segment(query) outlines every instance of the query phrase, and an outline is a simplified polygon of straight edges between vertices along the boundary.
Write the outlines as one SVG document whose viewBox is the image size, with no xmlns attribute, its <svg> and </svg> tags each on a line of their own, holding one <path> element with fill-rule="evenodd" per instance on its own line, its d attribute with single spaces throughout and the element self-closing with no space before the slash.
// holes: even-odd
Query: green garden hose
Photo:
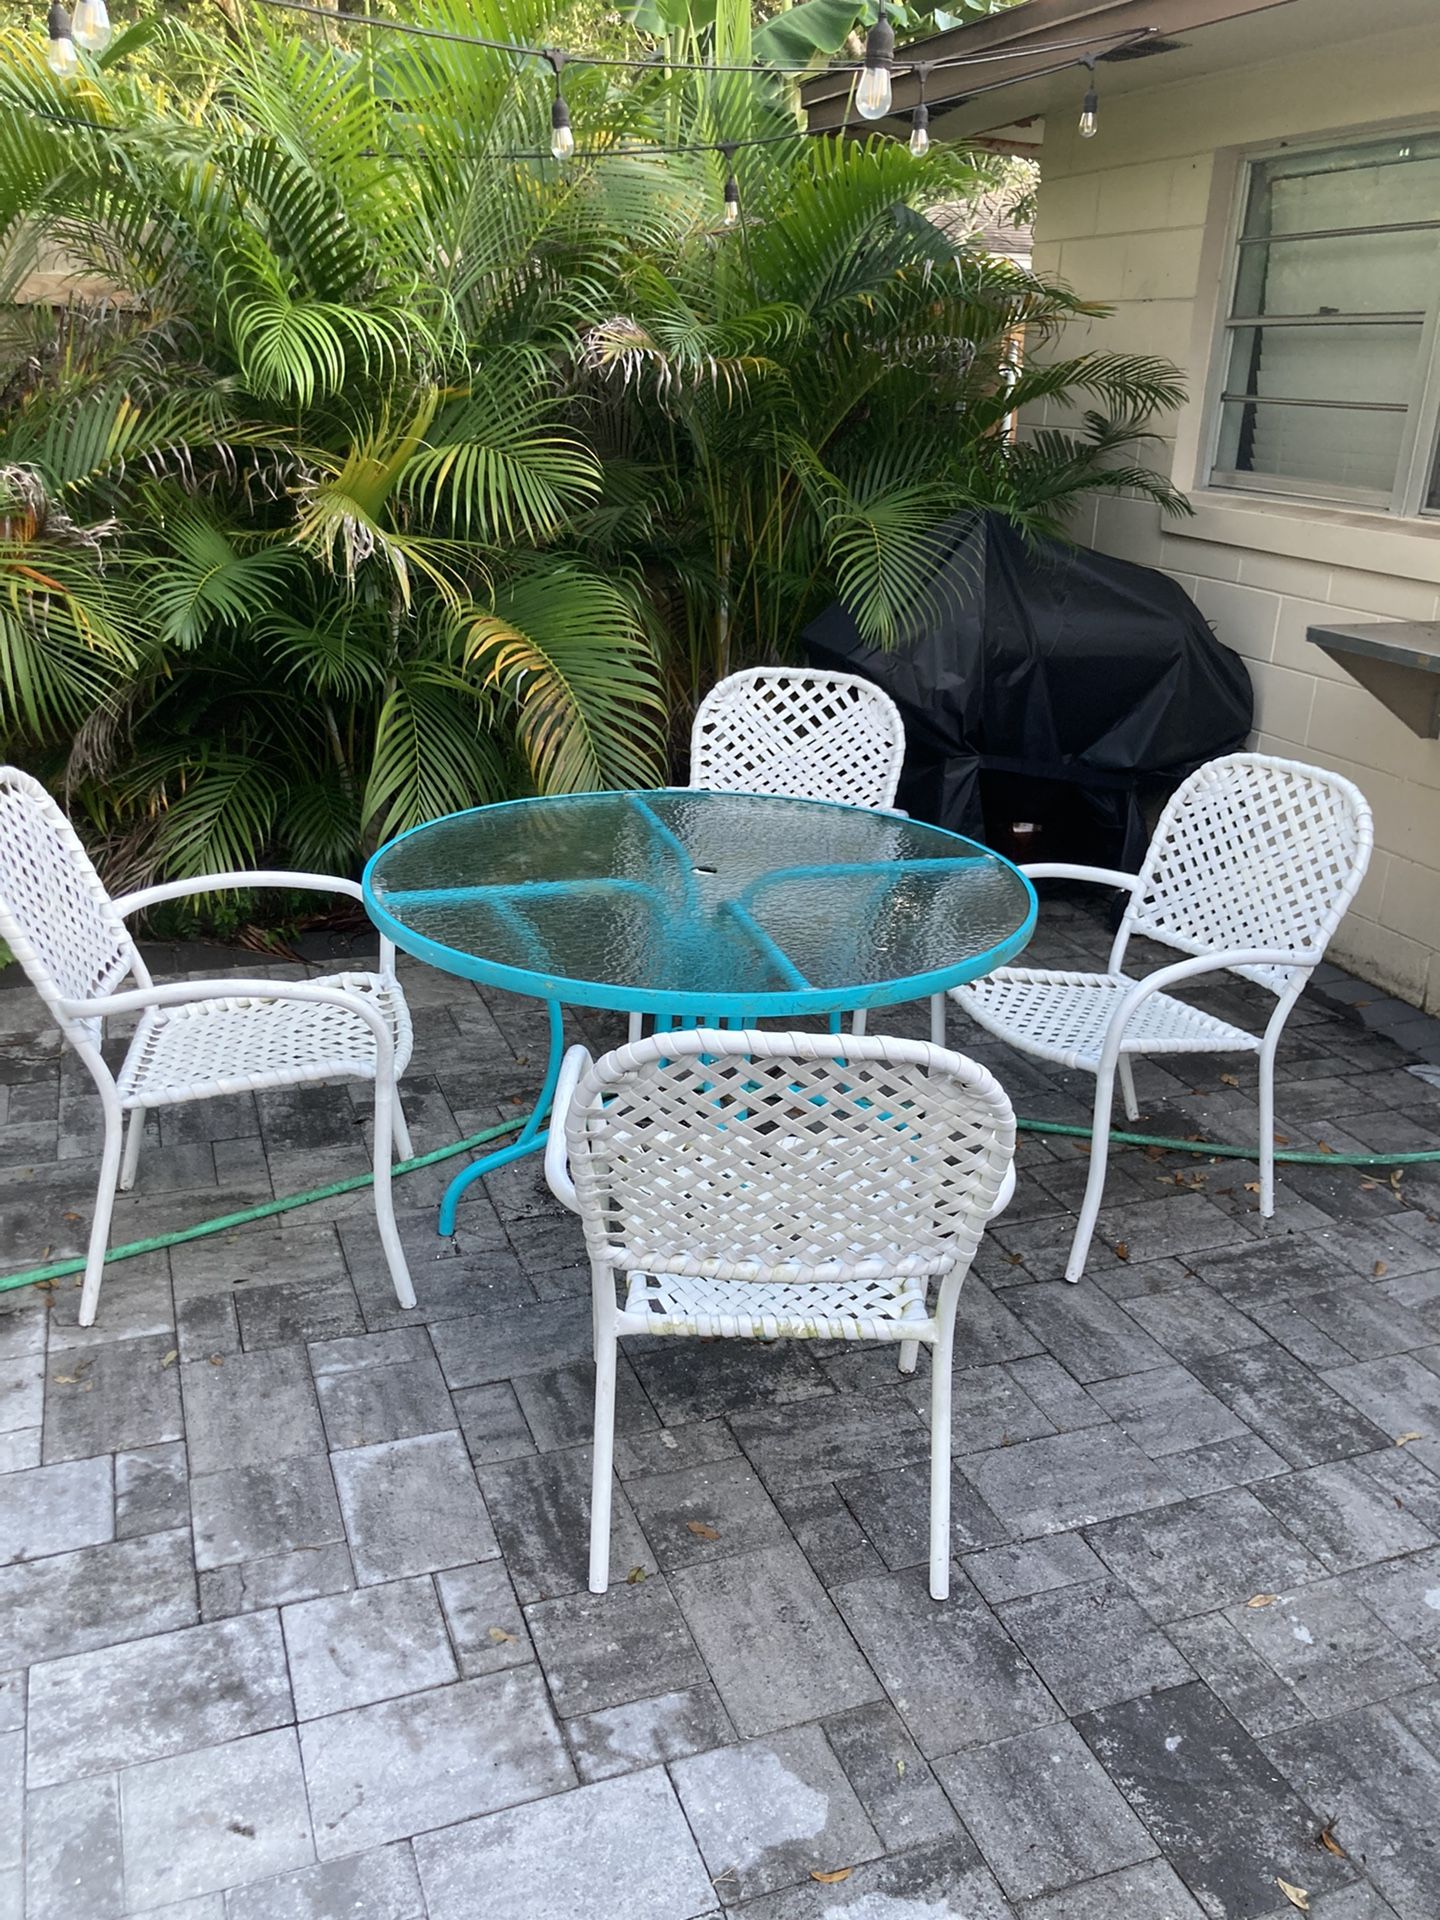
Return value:
<svg viewBox="0 0 1440 1920">
<path fill-rule="evenodd" d="M 106 1264 L 203 1238 L 319 1201 L 363 1189 L 373 1182 L 373 1173 L 364 1173 L 309 1191 L 269 1201 L 179 1230 L 114 1247 L 106 1254 Z M 1334 1167 L 1393 1167 L 1440 1163 L 1440 1150 L 1364 1154 L 1276 1149 L 1276 1162 Z M 1202 1155 L 1254 1160 L 1254 1148 L 1211 1142 L 1111 1131 L 1110 1143 Z M 397 1177 L 455 1156 L 522 1127 L 526 1123 L 518 1118 L 394 1166 Z M 84 1270 L 84 1258 L 74 1257 L 0 1278 L 0 1292 L 69 1276 Z M 1089 1126 L 1020 1118 L 1016 1124 L 1021 1131 L 1089 1140 L 1093 1134 Z"/>
</svg>

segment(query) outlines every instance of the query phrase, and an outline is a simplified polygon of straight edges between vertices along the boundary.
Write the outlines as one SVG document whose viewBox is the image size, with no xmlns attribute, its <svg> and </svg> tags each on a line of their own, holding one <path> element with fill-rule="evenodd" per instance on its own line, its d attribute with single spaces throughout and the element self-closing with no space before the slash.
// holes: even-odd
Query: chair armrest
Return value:
<svg viewBox="0 0 1440 1920">
<path fill-rule="evenodd" d="M 1125 1030 L 1137 1009 L 1152 994 L 1209 973 L 1256 966 L 1309 970 L 1319 963 L 1320 953 L 1278 949 L 1232 949 L 1209 953 L 1169 964 L 1152 972 L 1134 984 L 1111 1017 L 1098 1066 L 1100 1076 L 1113 1071 L 1121 1049 Z"/>
<path fill-rule="evenodd" d="M 1071 879 L 1119 888 L 1134 893 L 1139 885 L 1139 875 L 1116 870 L 1054 862 L 1023 864 L 1018 869 L 1027 879 Z"/>
<path fill-rule="evenodd" d="M 364 904 L 363 889 L 358 882 L 344 877 L 282 870 L 256 870 L 216 873 L 157 884 L 117 898 L 112 903 L 123 918 L 165 901 L 203 893 L 250 888 L 267 888 L 340 894 Z M 379 936 L 380 971 L 393 976 L 395 968 L 395 950 L 393 942 L 383 933 Z"/>
<path fill-rule="evenodd" d="M 160 883 L 114 899 L 113 904 L 123 917 L 167 900 L 206 892 L 267 888 L 340 893 L 363 902 L 363 892 L 358 882 L 343 877 L 275 870 L 257 870 L 208 874 L 187 879 Z"/>
<path fill-rule="evenodd" d="M 568 1114 L 576 1087 L 581 1077 L 594 1063 L 585 1045 L 577 1044 L 567 1050 L 562 1062 L 552 1102 L 544 1159 L 544 1171 L 547 1183 L 554 1194 L 571 1212 L 578 1212 L 578 1202 L 569 1170 L 565 1131 Z"/>
</svg>

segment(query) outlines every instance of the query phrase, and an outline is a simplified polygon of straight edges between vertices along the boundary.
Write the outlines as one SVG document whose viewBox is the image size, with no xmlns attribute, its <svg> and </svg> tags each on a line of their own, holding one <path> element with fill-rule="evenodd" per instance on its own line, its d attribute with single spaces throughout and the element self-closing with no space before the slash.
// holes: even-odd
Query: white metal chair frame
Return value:
<svg viewBox="0 0 1440 1920">
<path fill-rule="evenodd" d="M 1260 1212 L 1274 1214 L 1274 1066 L 1281 1029 L 1364 877 L 1373 844 L 1372 810 L 1355 785 L 1330 771 L 1261 754 L 1236 754 L 1204 764 L 1179 787 L 1165 808 L 1139 874 L 1049 862 L 1023 867 L 1029 879 L 1069 878 L 1126 890 L 1130 899 L 1112 945 L 1105 974 L 1005 968 L 950 993 L 983 1029 L 1030 1055 L 1092 1073 L 1097 1079 L 1088 1181 L 1064 1277 L 1074 1283 L 1083 1273 L 1103 1194 L 1115 1079 L 1118 1073 L 1127 1118 L 1139 1118 L 1131 1063 L 1134 1055 L 1245 1051 L 1259 1054 L 1259 1124 Z M 1170 997 L 1166 990 L 1216 972 L 1233 972 L 1272 991 L 1277 1002 L 1262 1034 L 1256 1035 Z M 1191 955 L 1132 981 L 1122 970 L 1129 941 L 1136 933 Z"/>
<path fill-rule="evenodd" d="M 623 1335 L 864 1340 L 898 1343 L 901 1372 L 914 1372 L 921 1343 L 932 1347 L 929 1579 L 932 1597 L 944 1600 L 949 1588 L 952 1351 L 957 1297 L 987 1222 L 1013 1193 L 1014 1116 L 1003 1090 L 983 1067 L 926 1043 L 887 1037 L 699 1029 L 658 1035 L 618 1048 L 595 1063 L 582 1046 L 568 1051 L 557 1088 L 544 1161 L 550 1188 L 582 1221 L 591 1264 L 596 1374 L 589 1587 L 600 1593 L 608 1586 L 617 1341 Z M 617 1303 L 616 1276 L 627 1283 L 624 1305 Z"/>
<path fill-rule="evenodd" d="M 167 899 L 243 887 L 315 890 L 363 898 L 359 885 L 345 878 L 281 871 L 223 873 L 159 884 L 112 900 L 65 814 L 38 781 L 14 768 L 0 767 L 0 932 L 98 1087 L 104 1113 L 105 1135 L 79 1313 L 81 1326 L 94 1324 L 116 1191 L 133 1185 L 147 1110 L 196 1098 L 347 1077 L 375 1081 L 374 1193 L 378 1227 L 398 1301 L 408 1309 L 416 1302 L 393 1214 L 391 1157 L 409 1157 L 411 1145 L 395 1082 L 411 1056 L 412 1032 L 404 997 L 395 976 L 393 944 L 382 937 L 378 973 L 348 972 L 306 983 L 234 978 L 155 984 L 125 924 L 127 917 Z M 104 1019 L 133 1013 L 142 1017 L 118 1073 L 112 1072 L 102 1053 Z M 236 1071 L 225 1050 L 241 1040 L 264 1060 Z M 115 990 L 128 977 L 139 983 L 128 991 Z"/>
</svg>

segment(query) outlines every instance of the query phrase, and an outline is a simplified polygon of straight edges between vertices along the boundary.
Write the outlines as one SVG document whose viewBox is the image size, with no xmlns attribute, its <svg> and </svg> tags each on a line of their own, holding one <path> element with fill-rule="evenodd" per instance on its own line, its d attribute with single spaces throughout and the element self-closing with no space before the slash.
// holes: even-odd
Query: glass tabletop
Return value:
<svg viewBox="0 0 1440 1920">
<path fill-rule="evenodd" d="M 484 807 L 419 826 L 377 851 L 363 875 L 366 905 L 377 925 L 405 951 L 449 972 L 546 1000 L 714 1021 L 869 1007 L 922 996 L 979 976 L 1013 957 L 1028 941 L 1036 918 L 1034 890 L 1014 866 L 984 847 L 931 825 L 857 807 L 767 796 L 671 789 L 530 799 Z"/>
</svg>

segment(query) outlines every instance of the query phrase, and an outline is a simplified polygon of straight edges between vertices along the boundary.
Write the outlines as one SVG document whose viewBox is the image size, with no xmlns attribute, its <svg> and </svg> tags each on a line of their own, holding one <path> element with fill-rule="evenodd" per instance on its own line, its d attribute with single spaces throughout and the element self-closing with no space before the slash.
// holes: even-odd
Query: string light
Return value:
<svg viewBox="0 0 1440 1920">
<path fill-rule="evenodd" d="M 725 142 L 719 148 L 726 161 L 727 175 L 724 185 L 722 219 L 728 227 L 738 223 L 740 215 L 740 198 L 738 181 L 734 172 L 733 159 L 736 144 Z"/>
<path fill-rule="evenodd" d="M 881 119 L 890 113 L 893 99 L 891 75 L 895 44 L 894 30 L 889 21 L 885 0 L 880 0 L 877 20 L 867 32 L 863 72 L 855 96 L 855 108 L 862 118 L 873 121 Z"/>
<path fill-rule="evenodd" d="M 105 0 L 76 0 L 73 17 L 72 34 L 74 43 L 92 55 L 103 53 L 110 43 L 112 36 L 112 27 Z"/>
<path fill-rule="evenodd" d="M 73 40 L 70 15 L 58 0 L 54 0 L 49 10 L 46 61 L 52 72 L 61 77 L 67 77 L 76 71 L 79 63 Z"/>
<path fill-rule="evenodd" d="M 551 125 L 550 152 L 558 163 L 570 158 L 575 150 L 575 142 L 568 107 L 561 90 L 561 74 L 568 56 L 560 50 L 552 49 L 545 53 L 554 73 L 555 92 L 551 107 Z"/>
<path fill-rule="evenodd" d="M 1093 138 L 1098 131 L 1098 96 L 1094 81 L 1094 56 L 1085 58 L 1082 63 L 1089 73 L 1089 84 L 1083 100 L 1078 126 L 1079 137 L 1083 139 Z"/>
<path fill-rule="evenodd" d="M 929 112 L 925 97 L 926 83 L 929 72 L 929 63 L 921 63 L 914 68 L 920 95 L 911 115 L 911 132 L 909 140 L 909 152 L 916 158 L 922 158 L 930 147 Z"/>
</svg>

